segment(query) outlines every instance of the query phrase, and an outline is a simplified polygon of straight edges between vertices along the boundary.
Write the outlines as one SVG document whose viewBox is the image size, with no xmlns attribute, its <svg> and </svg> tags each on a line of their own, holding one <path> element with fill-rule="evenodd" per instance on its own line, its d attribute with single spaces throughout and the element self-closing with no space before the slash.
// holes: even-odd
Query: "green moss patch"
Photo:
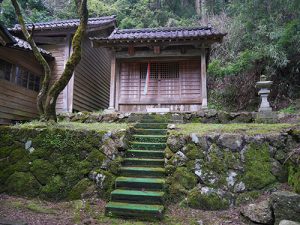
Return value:
<svg viewBox="0 0 300 225">
<path fill-rule="evenodd" d="M 290 165 L 289 167 L 288 184 L 292 186 L 294 191 L 299 194 L 300 194 L 300 165 Z"/>
<path fill-rule="evenodd" d="M 204 135 L 210 133 L 241 133 L 249 135 L 264 134 L 274 133 L 278 133 L 283 130 L 287 128 L 296 127 L 296 125 L 294 124 L 237 124 L 211 124 L 193 123 L 190 123 L 186 124 L 181 124 L 175 125 L 180 129 L 178 130 L 171 131 L 171 134 L 179 134 L 177 133 L 188 135 L 192 133 L 195 133 L 200 135 Z"/>
<path fill-rule="evenodd" d="M 30 170 L 32 173 L 41 184 L 44 185 L 48 183 L 48 182 L 51 178 L 53 176 L 57 173 L 57 170 L 55 166 L 54 166 L 49 162 L 45 160 L 40 159 L 36 159 L 38 160 L 33 161 L 32 165 L 30 169 Z"/>
<path fill-rule="evenodd" d="M 20 195 L 31 196 L 35 196 L 39 194 L 40 185 L 33 175 L 29 173 L 20 172 L 16 172 L 13 174 L 7 179 L 6 184 L 6 190 L 8 193 Z"/>
<path fill-rule="evenodd" d="M 269 148 L 268 144 L 258 145 L 251 144 L 249 149 L 245 152 L 245 172 L 242 178 L 242 181 L 246 184 L 246 188 L 249 190 L 257 189 L 261 189 L 268 185 L 273 183 L 276 182 L 276 178 L 272 175 L 271 170 L 271 166 Z"/>
<path fill-rule="evenodd" d="M 68 195 L 68 198 L 71 200 L 80 199 L 82 194 L 87 190 L 89 186 L 93 185 L 93 184 L 89 179 L 85 178 L 83 179 L 76 184 L 71 190 Z"/>
<path fill-rule="evenodd" d="M 229 208 L 229 203 L 226 199 L 221 197 L 216 193 L 211 193 L 203 194 L 196 188 L 189 192 L 188 197 L 188 206 L 192 207 L 193 208 L 205 210 L 221 210 Z"/>
</svg>

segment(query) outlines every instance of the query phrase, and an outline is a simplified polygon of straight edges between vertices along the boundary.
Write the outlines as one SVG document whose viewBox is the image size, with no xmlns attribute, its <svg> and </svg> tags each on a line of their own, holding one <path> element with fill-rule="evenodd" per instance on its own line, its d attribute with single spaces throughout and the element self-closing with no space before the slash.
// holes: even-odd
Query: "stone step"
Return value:
<svg viewBox="0 0 300 225">
<path fill-rule="evenodd" d="M 115 189 L 111 194 L 111 200 L 114 201 L 119 202 L 123 202 L 149 204 L 163 204 L 164 198 L 164 192 L 156 191 L 145 191 L 133 190 L 119 189 Z"/>
<path fill-rule="evenodd" d="M 165 160 L 163 159 L 144 158 L 143 158 L 125 158 L 123 162 L 123 165 L 126 166 L 144 166 L 159 167 L 163 167 L 164 165 Z"/>
<path fill-rule="evenodd" d="M 142 135 L 166 135 L 167 133 L 167 129 L 135 129 L 135 134 Z"/>
<path fill-rule="evenodd" d="M 121 167 L 120 170 L 121 175 L 123 176 L 140 177 L 163 177 L 165 174 L 165 170 L 164 168 L 150 167 Z"/>
<path fill-rule="evenodd" d="M 133 140 L 137 142 L 148 142 L 161 143 L 165 143 L 167 140 L 167 136 L 165 135 L 133 135 Z"/>
<path fill-rule="evenodd" d="M 166 129 L 168 124 L 169 123 L 139 123 L 135 125 L 135 128 L 152 129 Z"/>
<path fill-rule="evenodd" d="M 113 202 L 109 202 L 106 206 L 105 213 L 108 217 L 109 216 L 115 217 L 113 216 L 123 217 L 128 218 L 126 217 L 132 218 L 155 219 L 160 219 L 163 217 L 164 207 L 163 205 L 157 205 L 137 204 L 131 203 L 115 202 L 111 201 Z"/>
<path fill-rule="evenodd" d="M 127 156 L 133 158 L 131 157 L 138 158 L 154 158 L 163 159 L 164 157 L 164 151 L 162 150 L 149 150 L 137 149 L 133 149 L 131 150 L 127 150 L 126 154 Z"/>
<path fill-rule="evenodd" d="M 144 119 L 140 120 L 140 123 L 169 123 L 169 120 L 165 119 L 154 119 L 148 118 L 150 119 Z"/>
<path fill-rule="evenodd" d="M 166 147 L 166 143 L 152 143 L 148 142 L 150 143 L 144 142 L 130 142 L 130 145 L 132 149 L 137 149 L 154 150 L 164 150 Z"/>
<path fill-rule="evenodd" d="M 144 178 L 126 177 L 118 177 L 115 182 L 116 188 L 125 188 L 136 189 L 155 190 L 162 190 L 164 187 L 165 183 L 165 179 L 157 178 Z"/>
</svg>

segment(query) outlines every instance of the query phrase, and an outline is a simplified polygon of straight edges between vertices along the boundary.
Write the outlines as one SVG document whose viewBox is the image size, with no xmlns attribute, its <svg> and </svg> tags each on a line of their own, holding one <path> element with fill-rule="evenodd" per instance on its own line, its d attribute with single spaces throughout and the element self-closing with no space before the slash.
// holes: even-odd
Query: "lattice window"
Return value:
<svg viewBox="0 0 300 225">
<path fill-rule="evenodd" d="M 157 79 L 178 79 L 179 77 L 179 63 L 175 62 L 176 63 L 150 63 L 150 79 L 154 80 Z M 142 79 L 146 79 L 148 65 L 147 63 L 143 63 L 141 64 L 140 65 L 140 78 Z"/>
</svg>

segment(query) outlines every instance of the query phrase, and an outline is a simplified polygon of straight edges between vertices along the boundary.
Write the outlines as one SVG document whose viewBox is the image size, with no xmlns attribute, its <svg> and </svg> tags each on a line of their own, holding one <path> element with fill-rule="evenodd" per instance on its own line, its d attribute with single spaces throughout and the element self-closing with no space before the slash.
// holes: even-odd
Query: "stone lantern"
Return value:
<svg viewBox="0 0 300 225">
<path fill-rule="evenodd" d="M 260 81 L 256 83 L 256 88 L 260 89 L 258 93 L 259 94 L 261 99 L 261 103 L 258 111 L 261 112 L 271 112 L 272 110 L 271 106 L 270 108 L 270 102 L 269 104 L 268 97 L 270 92 L 270 88 L 273 83 L 273 81 L 267 81 L 265 75 L 261 75 Z"/>
</svg>

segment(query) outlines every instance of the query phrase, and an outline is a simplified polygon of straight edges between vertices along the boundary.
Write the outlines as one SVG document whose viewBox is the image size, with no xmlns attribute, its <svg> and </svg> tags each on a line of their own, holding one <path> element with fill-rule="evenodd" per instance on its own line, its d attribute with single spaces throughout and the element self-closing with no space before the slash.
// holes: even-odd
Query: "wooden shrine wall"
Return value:
<svg viewBox="0 0 300 225">
<path fill-rule="evenodd" d="M 118 109 L 123 112 L 144 112 L 148 108 L 158 107 L 159 108 L 170 108 L 171 111 L 196 111 L 200 109 L 202 100 L 201 97 L 201 67 L 200 60 L 188 60 L 190 61 L 164 62 L 151 62 L 150 73 L 150 79 L 146 95 L 144 92 L 147 70 L 147 63 L 143 62 L 124 62 L 120 64 L 119 75 L 119 81 L 117 93 L 118 105 Z"/>
</svg>

